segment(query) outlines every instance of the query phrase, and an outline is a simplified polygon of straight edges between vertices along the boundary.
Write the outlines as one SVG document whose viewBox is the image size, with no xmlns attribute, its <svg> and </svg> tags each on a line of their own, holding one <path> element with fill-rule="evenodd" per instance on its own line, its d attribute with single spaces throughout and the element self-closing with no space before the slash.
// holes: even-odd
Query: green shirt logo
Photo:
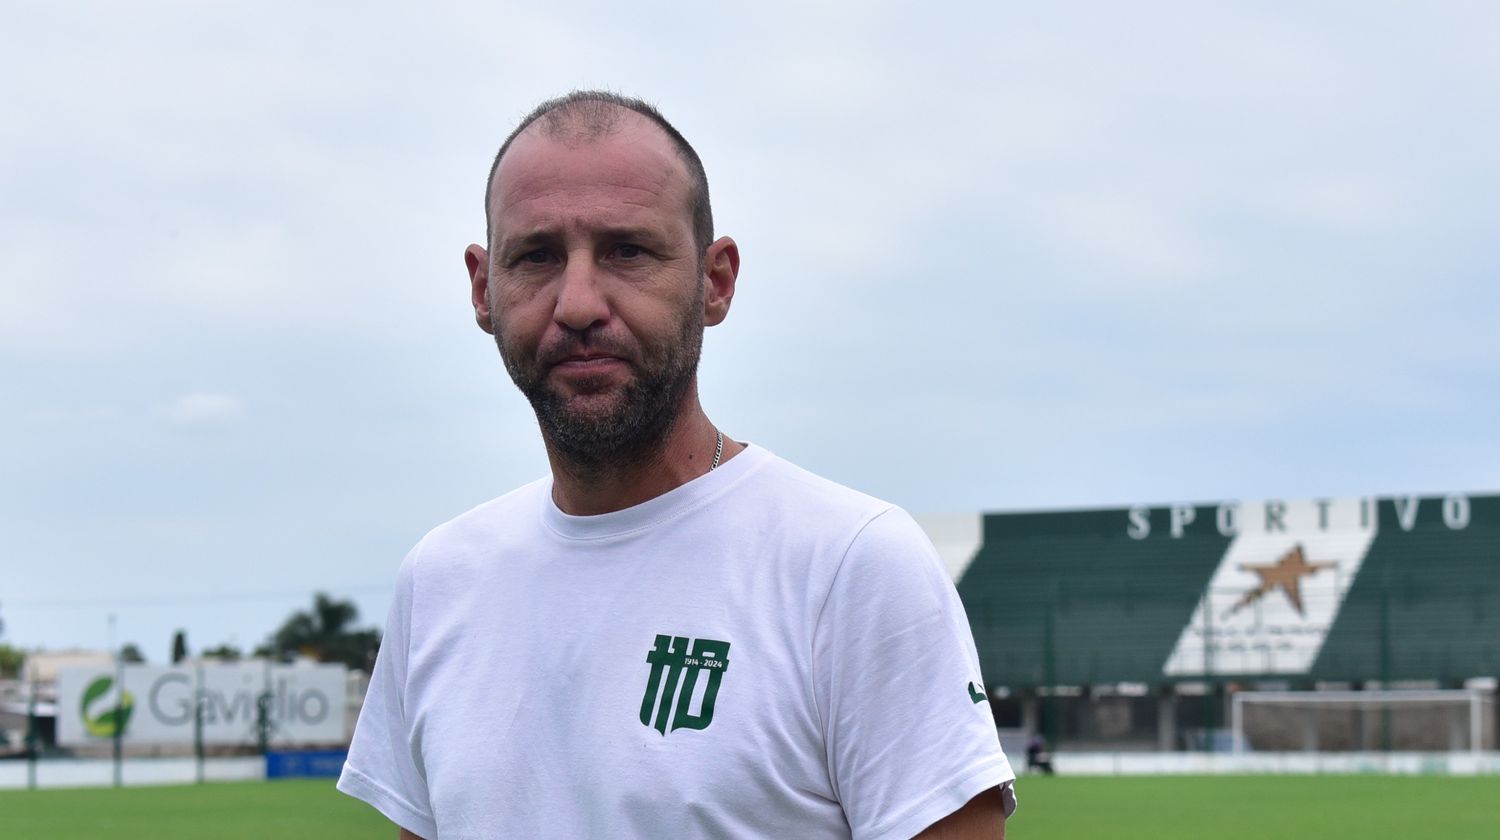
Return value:
<svg viewBox="0 0 1500 840">
<path fill-rule="evenodd" d="M 653 648 L 646 654 L 646 661 L 651 667 L 640 710 L 640 723 L 654 728 L 663 735 L 681 728 L 703 730 L 711 723 L 718 691 L 728 664 L 729 642 L 707 639 L 690 640 L 685 637 L 657 634 Z M 700 709 L 696 715 L 689 711 L 699 676 L 705 671 L 708 675 Z"/>
</svg>

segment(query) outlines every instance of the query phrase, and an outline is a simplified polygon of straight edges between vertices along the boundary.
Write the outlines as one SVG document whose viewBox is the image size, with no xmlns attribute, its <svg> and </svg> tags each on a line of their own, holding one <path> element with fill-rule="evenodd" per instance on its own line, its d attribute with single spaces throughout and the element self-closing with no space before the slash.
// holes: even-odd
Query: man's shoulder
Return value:
<svg viewBox="0 0 1500 840">
<path fill-rule="evenodd" d="M 767 453 L 767 461 L 749 492 L 759 494 L 762 503 L 795 515 L 802 520 L 839 528 L 859 528 L 877 518 L 909 519 L 905 512 L 894 504 L 824 477 L 777 456 Z"/>
<path fill-rule="evenodd" d="M 481 504 L 438 525 L 426 533 L 413 551 L 413 556 L 461 552 L 468 546 L 493 545 L 501 536 L 522 534 L 537 521 L 540 505 L 550 485 L 549 478 L 541 478 Z"/>
<path fill-rule="evenodd" d="M 914 576 L 930 584 L 936 579 L 948 580 L 941 559 L 930 537 L 916 519 L 900 506 L 846 486 L 773 456 L 765 480 L 757 483 L 763 509 L 770 509 L 773 521 L 764 523 L 796 542 L 831 550 L 841 563 L 854 556 L 862 574 L 877 576 Z"/>
</svg>

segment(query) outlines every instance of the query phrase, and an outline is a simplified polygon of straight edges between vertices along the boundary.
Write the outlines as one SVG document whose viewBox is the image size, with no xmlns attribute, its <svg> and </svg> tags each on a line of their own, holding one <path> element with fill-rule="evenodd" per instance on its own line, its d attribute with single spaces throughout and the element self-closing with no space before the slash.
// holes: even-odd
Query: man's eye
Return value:
<svg viewBox="0 0 1500 840">
<path fill-rule="evenodd" d="M 528 263 L 538 265 L 548 262 L 550 258 L 548 252 L 539 249 L 525 253 L 520 257 L 520 262 Z"/>
<path fill-rule="evenodd" d="M 631 244 L 622 244 L 616 247 L 615 252 L 616 256 L 625 259 L 632 259 L 642 255 L 644 252 L 641 247 Z"/>
</svg>

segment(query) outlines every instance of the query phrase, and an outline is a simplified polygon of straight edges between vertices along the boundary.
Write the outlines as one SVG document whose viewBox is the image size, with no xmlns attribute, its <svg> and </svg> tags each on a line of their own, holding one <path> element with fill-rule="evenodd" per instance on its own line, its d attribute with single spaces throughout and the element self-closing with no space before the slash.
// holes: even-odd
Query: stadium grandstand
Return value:
<svg viewBox="0 0 1500 840">
<path fill-rule="evenodd" d="M 1473 752 L 1495 749 L 1495 684 L 1500 671 L 1500 496 L 1455 494 L 1436 497 L 1319 499 L 973 515 L 923 519 L 966 604 L 995 714 L 1009 745 L 1041 733 L 1064 757 L 1068 751 L 1357 752 Z"/>
</svg>

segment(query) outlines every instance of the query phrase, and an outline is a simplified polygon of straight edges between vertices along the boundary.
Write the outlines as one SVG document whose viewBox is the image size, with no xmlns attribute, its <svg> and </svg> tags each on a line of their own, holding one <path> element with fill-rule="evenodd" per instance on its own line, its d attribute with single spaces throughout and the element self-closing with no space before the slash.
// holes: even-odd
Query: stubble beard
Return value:
<svg viewBox="0 0 1500 840">
<path fill-rule="evenodd" d="M 642 347 L 640 363 L 631 363 L 635 376 L 613 390 L 613 398 L 598 406 L 586 405 L 607 395 L 597 392 L 569 398 L 557 392 L 547 381 L 550 366 L 535 359 L 522 359 L 507 347 L 497 323 L 494 336 L 505 367 L 515 385 L 530 402 L 547 446 L 576 474 L 595 475 L 649 463 L 661 452 L 694 383 L 701 352 L 703 330 L 702 305 L 697 303 L 683 315 L 680 331 L 675 339 L 658 348 Z M 589 346 L 586 334 L 575 339 L 576 346 Z"/>
</svg>

